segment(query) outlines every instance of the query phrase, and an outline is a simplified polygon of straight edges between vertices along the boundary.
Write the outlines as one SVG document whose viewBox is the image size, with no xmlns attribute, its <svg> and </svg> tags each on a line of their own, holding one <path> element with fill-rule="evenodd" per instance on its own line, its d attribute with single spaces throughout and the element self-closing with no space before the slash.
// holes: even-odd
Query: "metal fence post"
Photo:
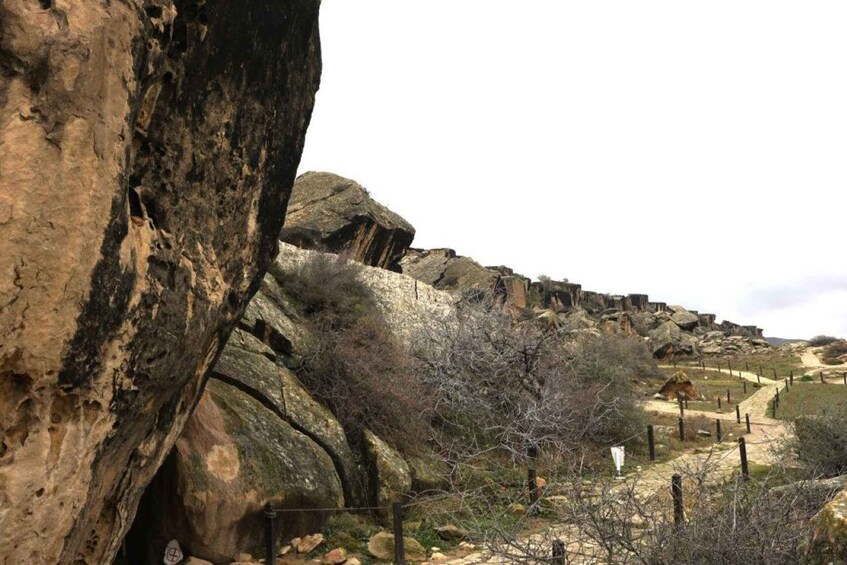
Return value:
<svg viewBox="0 0 847 565">
<path fill-rule="evenodd" d="M 652 424 L 647 426 L 647 433 L 648 441 L 649 455 L 650 461 L 655 461 L 656 458 L 655 453 L 655 445 L 654 428 Z"/>
<path fill-rule="evenodd" d="M 559 539 L 555 539 L 552 544 L 552 565 L 566 565 L 566 551 L 564 542 Z"/>
<path fill-rule="evenodd" d="M 274 520 L 278 514 L 273 508 L 271 502 L 267 502 L 263 513 L 266 520 L 265 536 L 266 558 L 266 563 L 275 563 L 276 555 L 275 541 L 274 524 Z"/>
<path fill-rule="evenodd" d="M 682 477 L 678 474 L 674 474 L 671 481 L 674 516 L 674 525 L 679 526 L 683 523 L 684 517 L 683 504 Z"/>
<path fill-rule="evenodd" d="M 395 502 L 392 504 L 393 514 L 393 524 L 395 555 L 395 562 L 399 565 L 406 565 L 404 548 L 403 531 L 403 505 L 399 502 Z"/>
<path fill-rule="evenodd" d="M 537 473 L 535 468 L 529 468 L 528 472 L 529 503 L 530 503 L 528 514 L 534 516 L 538 514 L 538 488 Z"/>
</svg>

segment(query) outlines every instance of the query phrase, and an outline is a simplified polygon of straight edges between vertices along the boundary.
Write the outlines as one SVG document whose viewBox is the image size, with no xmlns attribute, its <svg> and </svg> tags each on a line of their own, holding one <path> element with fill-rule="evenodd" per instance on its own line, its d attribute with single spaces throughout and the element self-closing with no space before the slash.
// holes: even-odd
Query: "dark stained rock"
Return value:
<svg viewBox="0 0 847 565">
<path fill-rule="evenodd" d="M 285 226 L 280 235 L 281 240 L 299 247 L 341 254 L 365 264 L 400 272 L 399 262 L 414 238 L 415 229 L 400 216 L 373 200 L 365 189 L 353 181 L 330 173 L 307 172 L 296 179 L 286 215 Z"/>
<path fill-rule="evenodd" d="M 120 545 L 144 489 L 169 452 L 200 395 L 203 380 L 275 254 L 286 202 L 296 172 L 320 74 L 317 0 L 198 1 L 192 0 L 78 0 L 59 2 L 0 2 L 0 109 L 0 364 L 0 555 L 13 547 L 17 563 L 109 563 Z"/>
</svg>

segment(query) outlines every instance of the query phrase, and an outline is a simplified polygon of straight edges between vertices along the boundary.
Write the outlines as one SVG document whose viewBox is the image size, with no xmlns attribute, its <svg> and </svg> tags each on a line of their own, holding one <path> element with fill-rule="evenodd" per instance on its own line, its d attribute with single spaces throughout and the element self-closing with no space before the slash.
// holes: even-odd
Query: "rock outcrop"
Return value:
<svg viewBox="0 0 847 565">
<path fill-rule="evenodd" d="M 0 560 L 4 563 L 109 563 L 129 526 L 143 490 L 170 451 L 199 397 L 205 377 L 275 254 L 286 202 L 296 171 L 319 80 L 318 1 L 150 0 L 142 1 L 60 0 L 36 2 L 12 0 L 0 4 L 0 111 L 0 429 Z"/>
<path fill-rule="evenodd" d="M 451 290 L 466 290 L 473 289 L 488 290 L 492 289 L 498 273 L 484 267 L 468 257 L 458 256 L 453 249 L 434 249 L 430 250 L 410 249 L 400 262 L 403 273 L 432 286 L 438 289 Z"/>
<path fill-rule="evenodd" d="M 305 249 L 319 250 L 340 254 L 368 265 L 395 271 L 400 271 L 399 261 L 413 240 L 415 232 L 414 228 L 400 216 L 373 200 L 365 189 L 354 181 L 330 173 L 307 172 L 296 179 L 287 211 L 285 226 L 280 235 L 281 240 Z"/>
<path fill-rule="evenodd" d="M 261 542 L 263 505 L 270 500 L 277 508 L 305 509 L 388 505 L 412 492 L 443 487 L 446 471 L 433 462 L 434 457 L 405 457 L 368 431 L 360 451 L 350 441 L 333 413 L 314 399 L 286 365 L 295 365 L 313 338 L 284 287 L 286 281 L 325 254 L 281 243 L 279 254 L 211 372 L 208 386 L 169 458 L 146 494 L 128 542 L 134 552 L 147 552 L 145 563 L 160 562 L 163 548 L 170 539 L 176 538 L 188 554 L 219 563 L 240 551 L 254 551 Z M 366 285 L 392 333 L 409 346 L 416 324 L 442 319 L 453 314 L 456 297 L 395 272 L 358 265 L 358 277 Z M 277 543 L 320 530 L 327 512 L 287 512 L 276 524 Z M 166 520 L 145 520 L 145 516 L 167 516 Z M 379 515 L 385 521 L 390 520 L 390 511 Z"/>
</svg>

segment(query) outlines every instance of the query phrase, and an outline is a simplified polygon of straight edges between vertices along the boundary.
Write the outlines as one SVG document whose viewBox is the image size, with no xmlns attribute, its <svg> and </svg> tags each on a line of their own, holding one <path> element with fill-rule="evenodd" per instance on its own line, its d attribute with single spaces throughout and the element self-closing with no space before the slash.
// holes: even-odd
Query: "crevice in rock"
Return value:
<svg viewBox="0 0 847 565">
<path fill-rule="evenodd" d="M 211 377 L 235 388 L 246 394 L 258 402 L 288 424 L 298 432 L 306 436 L 322 449 L 329 457 L 341 482 L 346 504 L 350 504 L 356 500 L 355 491 L 352 484 L 353 478 L 348 476 L 342 463 L 333 450 L 323 439 L 294 421 L 257 390 L 237 380 L 217 372 L 213 372 Z M 286 394 L 283 389 L 283 402 Z"/>
</svg>

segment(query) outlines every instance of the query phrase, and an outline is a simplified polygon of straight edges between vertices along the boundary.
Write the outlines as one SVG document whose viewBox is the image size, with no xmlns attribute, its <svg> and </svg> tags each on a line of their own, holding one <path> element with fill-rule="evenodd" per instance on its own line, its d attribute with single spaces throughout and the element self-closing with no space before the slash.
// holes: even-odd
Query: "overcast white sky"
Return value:
<svg viewBox="0 0 847 565">
<path fill-rule="evenodd" d="M 583 284 L 584 289 L 615 293 L 643 292 L 658 300 L 716 313 L 720 319 L 760 325 L 769 336 L 806 337 L 823 332 L 847 337 L 847 263 L 845 259 L 847 154 L 847 1 L 661 1 L 324 0 L 322 7 L 323 79 L 300 170 L 326 170 L 352 178 L 367 187 L 375 198 L 410 221 L 417 229 L 415 247 L 450 247 L 487 265 L 503 264 L 534 278 L 541 273 Z"/>
</svg>

